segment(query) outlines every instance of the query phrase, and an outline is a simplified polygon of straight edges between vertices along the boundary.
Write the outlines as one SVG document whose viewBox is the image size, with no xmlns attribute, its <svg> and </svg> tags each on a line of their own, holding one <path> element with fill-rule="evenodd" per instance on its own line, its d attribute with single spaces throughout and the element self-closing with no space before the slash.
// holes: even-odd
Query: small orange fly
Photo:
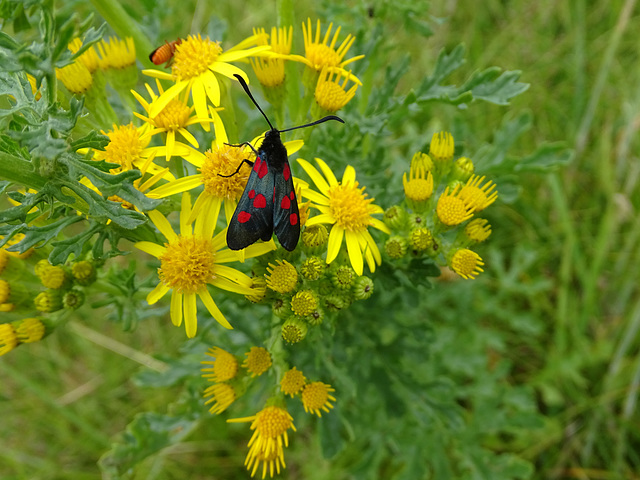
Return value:
<svg viewBox="0 0 640 480">
<path fill-rule="evenodd" d="M 166 62 L 165 68 L 169 68 L 173 59 L 173 56 L 177 45 L 181 44 L 182 40 L 183 39 L 179 38 L 177 40 L 170 42 L 165 41 L 165 44 L 162 45 L 149 54 L 149 58 L 152 63 L 156 65 L 160 65 Z"/>
</svg>

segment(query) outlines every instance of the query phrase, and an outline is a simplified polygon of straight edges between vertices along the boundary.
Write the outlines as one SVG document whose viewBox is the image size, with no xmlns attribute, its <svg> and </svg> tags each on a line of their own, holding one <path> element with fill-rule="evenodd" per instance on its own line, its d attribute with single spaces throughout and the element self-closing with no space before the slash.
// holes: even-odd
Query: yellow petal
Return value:
<svg viewBox="0 0 640 480">
<path fill-rule="evenodd" d="M 164 198 L 174 194 L 181 193 L 187 191 L 189 191 L 203 184 L 202 174 L 197 174 L 177 179 L 161 186 L 153 190 L 146 195 L 152 198 Z"/>
<path fill-rule="evenodd" d="M 163 284 L 164 283 L 159 283 L 147 296 L 146 300 L 149 305 L 153 305 L 165 295 L 169 291 L 169 287 Z"/>
<path fill-rule="evenodd" d="M 370 221 L 370 225 L 375 228 L 389 234 L 391 233 L 389 228 L 385 223 L 380 220 L 375 218 L 371 218 Z"/>
<path fill-rule="evenodd" d="M 206 288 L 198 292 L 198 294 L 209 312 L 216 321 L 225 328 L 230 329 L 234 329 L 231 325 L 226 319 L 213 300 L 210 294 Z"/>
<path fill-rule="evenodd" d="M 342 182 L 343 185 L 349 185 L 355 183 L 356 173 L 354 168 L 350 165 L 348 165 L 343 173 Z"/>
<path fill-rule="evenodd" d="M 287 152 L 287 156 L 289 156 L 298 151 L 304 146 L 304 141 L 302 140 L 294 140 L 292 141 L 284 142 L 284 146 L 285 146 Z"/>
<path fill-rule="evenodd" d="M 250 295 L 254 293 L 252 289 L 248 287 L 243 285 L 239 285 L 231 281 L 221 277 L 217 277 L 212 280 L 210 284 L 218 288 L 228 291 L 245 295 Z"/>
<path fill-rule="evenodd" d="M 158 258 L 166 252 L 166 247 L 151 242 L 145 241 L 141 241 L 134 244 L 134 246 L 142 251 L 151 255 Z"/>
<path fill-rule="evenodd" d="M 330 232 L 329 236 L 328 245 L 327 256 L 326 260 L 327 264 L 331 263 L 337 256 L 340 250 L 340 249 L 344 235 L 344 229 L 334 224 Z"/>
<path fill-rule="evenodd" d="M 171 87 L 166 91 L 152 104 L 149 113 L 150 118 L 155 118 L 167 105 L 170 101 L 178 96 L 181 91 L 187 87 L 188 83 L 187 81 L 180 81 Z"/>
<path fill-rule="evenodd" d="M 194 104 L 197 116 L 202 118 L 207 117 L 208 112 L 207 107 L 207 99 L 205 89 L 201 79 L 199 77 L 193 81 L 193 85 L 191 90 Z M 206 131 L 209 125 L 203 125 Z"/>
<path fill-rule="evenodd" d="M 173 325 L 178 326 L 182 325 L 183 313 L 183 295 L 175 290 L 173 290 L 171 300 L 170 311 L 170 315 Z"/>
<path fill-rule="evenodd" d="M 249 80 L 245 72 L 239 68 L 233 65 L 226 63 L 216 62 L 208 68 L 214 72 L 219 73 L 233 80 L 237 80 L 234 75 L 236 74 L 241 76 L 245 81 L 248 85 Z"/>
<path fill-rule="evenodd" d="M 324 214 L 317 215 L 307 220 L 306 225 L 306 226 L 310 226 L 318 224 L 334 224 L 335 220 L 332 215 L 331 215 L 327 213 L 322 213 Z"/>
<path fill-rule="evenodd" d="M 240 286 L 251 287 L 252 281 L 250 277 L 239 271 L 233 268 L 224 265 L 216 264 L 214 268 L 214 273 L 216 276 L 225 278 L 234 282 L 240 285 Z"/>
<path fill-rule="evenodd" d="M 185 128 L 182 127 L 178 129 L 178 132 L 194 147 L 199 149 L 199 145 L 195 137 Z"/>
<path fill-rule="evenodd" d="M 203 83 L 208 97 L 211 101 L 214 106 L 220 106 L 220 87 L 217 79 L 211 70 L 207 70 L 203 75 Z M 197 115 L 200 116 L 200 114 Z"/>
<path fill-rule="evenodd" d="M 361 276 L 363 273 L 363 259 L 357 235 L 354 233 L 346 230 L 345 234 L 348 254 L 353 268 L 357 275 Z"/>
<path fill-rule="evenodd" d="M 174 79 L 173 75 L 170 73 L 154 69 L 146 69 L 141 71 L 145 75 L 156 78 L 166 80 L 173 81 Z"/>
<path fill-rule="evenodd" d="M 315 167 L 305 160 L 300 158 L 296 160 L 302 167 L 312 180 L 320 191 L 322 193 L 326 196 L 329 190 L 329 184 L 325 180 L 320 173 Z"/>
<path fill-rule="evenodd" d="M 180 223 L 180 232 L 183 237 L 193 234 L 193 229 L 191 228 L 191 224 L 188 220 L 191 213 L 191 198 L 190 193 L 186 192 L 182 194 L 181 203 L 181 207 L 179 223 Z"/>
<path fill-rule="evenodd" d="M 315 159 L 327 179 L 330 186 L 333 186 L 338 184 L 337 178 L 335 176 L 333 172 L 327 164 L 321 159 L 316 157 Z M 355 173 L 354 176 L 355 178 Z"/>
<path fill-rule="evenodd" d="M 251 56 L 255 56 L 259 53 L 272 50 L 270 45 L 265 45 L 243 50 L 229 50 L 219 55 L 218 60 L 213 66 L 217 65 L 219 63 L 230 62 L 234 61 Z M 237 45 L 234 49 L 238 47 Z"/>
<path fill-rule="evenodd" d="M 196 335 L 197 327 L 197 312 L 196 293 L 184 293 L 184 307 L 185 325 L 186 333 L 188 338 L 192 338 Z"/>
<path fill-rule="evenodd" d="M 170 243 L 175 241 L 178 239 L 178 235 L 174 231 L 169 222 L 162 213 L 156 210 L 154 210 L 147 213 L 153 224 L 157 227 L 160 232 Z"/>
<path fill-rule="evenodd" d="M 314 191 L 310 189 L 303 189 L 302 196 L 306 199 L 308 199 L 317 204 L 328 206 L 329 204 L 329 199 L 321 194 Z"/>
</svg>

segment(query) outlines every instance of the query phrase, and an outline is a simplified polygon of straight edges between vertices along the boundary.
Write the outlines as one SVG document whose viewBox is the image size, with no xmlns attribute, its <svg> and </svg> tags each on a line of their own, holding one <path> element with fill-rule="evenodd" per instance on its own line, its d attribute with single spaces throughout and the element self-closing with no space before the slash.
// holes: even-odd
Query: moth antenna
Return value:
<svg viewBox="0 0 640 480">
<path fill-rule="evenodd" d="M 342 123 L 345 123 L 342 119 L 337 116 L 333 115 L 329 115 L 329 116 L 324 117 L 321 119 L 308 124 L 303 125 L 289 128 L 288 129 L 280 130 L 280 133 L 289 131 L 302 128 L 313 126 L 330 120 L 334 120 L 338 121 Z"/>
<path fill-rule="evenodd" d="M 278 130 L 273 127 L 273 126 L 264 112 L 258 104 L 252 95 L 244 79 L 238 74 L 234 74 L 234 75 L 241 85 L 249 97 L 258 109 L 262 114 L 271 128 L 273 130 Z"/>
</svg>

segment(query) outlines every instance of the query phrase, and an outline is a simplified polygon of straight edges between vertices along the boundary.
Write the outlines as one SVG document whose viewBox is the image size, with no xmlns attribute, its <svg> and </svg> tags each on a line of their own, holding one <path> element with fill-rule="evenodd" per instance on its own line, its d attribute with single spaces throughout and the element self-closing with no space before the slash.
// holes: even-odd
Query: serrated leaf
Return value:
<svg viewBox="0 0 640 480">
<path fill-rule="evenodd" d="M 81 255 L 83 248 L 90 240 L 100 227 L 98 224 L 94 224 L 88 229 L 76 235 L 61 241 L 53 242 L 52 244 L 53 248 L 49 256 L 50 262 L 55 265 L 64 263 L 72 253 L 77 259 Z"/>
<path fill-rule="evenodd" d="M 473 87 L 472 92 L 474 98 L 500 105 L 508 105 L 510 99 L 522 93 L 528 89 L 530 85 L 526 83 L 517 82 L 521 74 L 521 71 L 506 71 L 494 80 L 488 80 Z"/>
<path fill-rule="evenodd" d="M 45 244 L 57 237 L 64 228 L 83 219 L 78 216 L 71 216 L 69 217 L 64 217 L 50 224 L 43 226 L 29 226 L 23 229 L 22 232 L 25 236 L 25 238 L 15 245 L 10 248 L 13 250 L 19 251 L 22 253 L 30 248 Z M 19 247 L 19 250 L 13 247 Z"/>
<path fill-rule="evenodd" d="M 198 422 L 189 416 L 171 416 L 147 412 L 137 415 L 128 426 L 122 437 L 122 442 L 114 444 L 111 450 L 105 453 L 100 459 L 98 464 L 105 478 L 120 478 L 124 473 L 129 471 L 143 460 L 165 448 L 180 442 L 197 426 Z"/>
</svg>

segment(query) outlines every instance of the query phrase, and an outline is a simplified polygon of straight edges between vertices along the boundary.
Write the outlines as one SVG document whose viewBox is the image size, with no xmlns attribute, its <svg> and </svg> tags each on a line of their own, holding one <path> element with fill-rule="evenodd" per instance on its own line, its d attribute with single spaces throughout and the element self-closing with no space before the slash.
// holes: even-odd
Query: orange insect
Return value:
<svg viewBox="0 0 640 480">
<path fill-rule="evenodd" d="M 156 65 L 160 65 L 166 62 L 165 68 L 169 68 L 171 64 L 175 50 L 177 45 L 181 44 L 182 40 L 183 39 L 179 38 L 177 40 L 170 42 L 165 41 L 165 44 L 157 48 L 149 54 L 149 58 L 152 63 Z"/>
</svg>

